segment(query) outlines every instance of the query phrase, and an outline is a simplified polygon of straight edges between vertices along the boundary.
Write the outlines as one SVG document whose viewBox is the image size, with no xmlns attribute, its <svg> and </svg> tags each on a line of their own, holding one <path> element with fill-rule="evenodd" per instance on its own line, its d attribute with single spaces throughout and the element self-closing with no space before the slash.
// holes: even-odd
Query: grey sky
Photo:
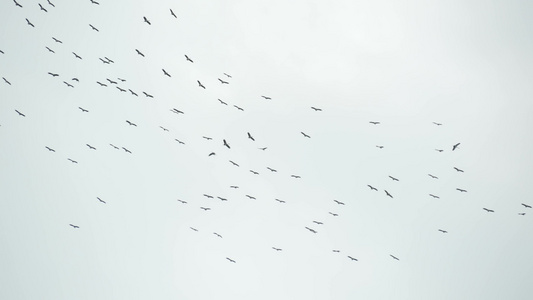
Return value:
<svg viewBox="0 0 533 300">
<path fill-rule="evenodd" d="M 41 11 L 36 2 L 17 0 L 24 8 L 6 0 L 0 4 L 0 75 L 12 84 L 0 81 L 0 278 L 2 299 L 531 299 L 533 274 L 532 211 L 520 203 L 533 204 L 529 191 L 533 179 L 532 140 L 532 3 L 525 1 L 289 1 L 134 1 L 51 1 L 56 7 L 40 2 L 49 12 Z M 106 79 L 115 80 L 126 92 L 121 92 Z M 170 111 L 173 107 L 186 113 L 181 116 Z M 114 64 L 100 62 L 107 56 Z M 232 149 L 222 146 L 225 138 Z M 142 22 L 145 15 L 153 25 Z M 230 82 L 224 86 L 216 78 Z M 246 138 L 249 131 L 256 141 Z"/>
</svg>

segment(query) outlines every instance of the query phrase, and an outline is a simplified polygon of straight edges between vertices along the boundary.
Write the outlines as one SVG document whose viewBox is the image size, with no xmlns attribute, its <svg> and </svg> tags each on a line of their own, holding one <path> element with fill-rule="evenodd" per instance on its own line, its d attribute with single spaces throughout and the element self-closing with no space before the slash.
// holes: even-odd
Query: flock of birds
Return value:
<svg viewBox="0 0 533 300">
<path fill-rule="evenodd" d="M 146 91 L 139 92 L 131 88 L 122 87 L 128 81 L 123 78 L 110 79 L 106 78 L 93 81 L 96 86 L 103 88 L 115 87 L 121 93 L 129 93 L 132 97 L 137 97 L 141 94 L 148 98 L 154 98 L 154 95 Z M 53 78 L 59 78 L 67 88 L 75 88 L 77 83 L 84 79 L 80 77 L 67 78 L 53 71 L 48 71 L 47 74 Z M 302 224 L 301 229 L 311 234 L 319 234 L 318 226 L 324 225 L 324 221 L 312 220 L 312 225 Z M 378 188 L 370 184 L 366 184 L 371 192 L 378 192 L 382 189 L 384 197 L 394 199 L 394 195 L 385 188 Z M 233 77 L 227 73 L 222 73 L 222 78 L 216 78 L 221 85 L 230 85 Z M 45 13 L 56 6 L 51 1 L 47 0 L 47 6 L 38 3 L 38 8 Z M 221 138 L 219 146 L 231 150 L 233 145 L 226 138 Z M 110 143 L 109 146 L 116 150 L 122 150 L 128 154 L 134 153 L 130 149 Z M 206 193 L 202 195 L 208 199 L 217 199 L 221 201 L 229 201 L 226 197 L 210 195 Z M 33 117 L 16 108 L 12 108 L 14 112 L 24 119 Z M 104 64 L 115 64 L 114 60 L 104 56 L 97 59 Z M 63 47 L 69 44 L 55 37 L 50 38 L 59 47 Z M 152 26 L 152 21 L 145 16 L 139 16 L 139 22 L 143 22 L 148 26 Z M 182 115 L 186 112 L 176 108 L 170 108 L 169 110 L 172 114 Z M 247 131 L 244 135 L 251 142 L 255 143 L 256 139 L 252 133 Z M 161 75 L 172 79 L 172 74 L 167 70 L 161 67 Z M 357 261 L 362 258 L 352 254 L 346 254 L 346 258 L 352 261 Z M 124 120 L 124 124 L 130 127 L 139 127 L 133 120 Z M 191 64 L 196 62 L 187 54 L 183 54 L 182 59 Z M 449 151 L 459 151 L 460 142 L 449 146 Z M 143 58 L 148 55 L 138 49 L 131 49 L 134 53 Z M 5 83 L 10 86 L 17 86 L 18 82 L 11 82 L 7 77 L 2 77 Z M 82 57 L 72 50 L 73 59 L 78 60 L 89 59 Z M 48 145 L 43 145 L 44 149 L 55 154 L 56 149 Z M 301 137 L 305 139 L 312 139 L 311 134 L 301 131 Z M 323 108 L 311 106 L 311 110 L 317 113 L 323 113 Z M 350 204 L 334 199 L 334 203 L 341 207 Z M 36 25 L 26 18 L 27 25 L 38 30 L 38 24 Z M 23 7 L 17 0 L 13 0 L 15 7 L 26 9 L 26 3 Z M 237 263 L 238 259 L 231 256 L 225 258 L 228 262 Z M 259 95 L 257 97 L 267 101 L 272 101 L 271 96 Z M 208 152 L 206 159 L 216 156 L 217 150 Z M 208 89 L 201 81 L 197 80 L 197 88 Z M 84 114 L 89 113 L 89 109 L 79 106 L 79 111 Z M 380 126 L 381 121 L 369 121 L 370 126 Z M 92 151 L 97 151 L 96 147 L 87 142 L 86 147 Z M 240 167 L 239 163 L 234 160 L 228 160 L 233 167 Z M 173 10 L 169 8 L 169 17 L 178 19 Z M 267 170 L 273 173 L 279 173 L 276 168 L 266 166 Z M 72 223 L 67 226 L 77 230 L 81 229 L 79 225 Z M 0 48 L 0 54 L 8 56 L 13 54 Z M 65 158 L 73 164 L 78 164 L 78 160 L 69 157 Z M 95 25 L 88 24 L 89 28 L 96 32 L 100 31 Z M 400 182 L 400 179 L 395 176 L 387 175 L 394 182 Z M 48 46 L 43 47 L 50 53 L 55 54 L 55 50 Z M 456 191 L 467 194 L 467 189 L 457 187 Z M 453 166 L 454 170 L 458 173 L 465 173 L 463 169 Z M 447 229 L 439 228 L 435 230 L 444 234 L 448 233 Z M 289 174 L 292 179 L 301 179 L 301 175 Z M 283 248 L 272 246 L 272 251 L 281 252 Z M 185 205 L 190 202 L 178 198 L 178 203 Z M 251 200 L 257 200 L 253 195 L 245 194 L 244 196 Z M 495 213 L 493 209 L 482 207 L 487 213 Z M 393 254 L 389 254 L 391 259 L 399 261 L 399 257 Z M 229 106 L 225 100 L 216 99 L 222 105 Z M 186 145 L 184 141 L 177 138 L 174 140 L 181 145 Z M 280 204 L 286 204 L 286 200 L 272 199 Z M 212 208 L 205 206 L 199 206 L 201 210 L 208 211 Z M 328 214 L 334 217 L 339 217 L 338 213 L 329 211 Z M 429 196 L 435 199 L 441 199 L 438 195 L 430 193 Z M 531 206 L 521 202 L 522 207 L 530 210 Z M 250 169 L 249 173 L 260 175 L 259 171 Z M 433 174 L 426 174 L 437 181 L 439 177 Z M 245 111 L 241 106 L 233 105 L 238 111 Z M 103 204 L 108 203 L 99 197 L 95 199 Z M 92 5 L 99 5 L 98 1 L 88 0 Z M 229 189 L 239 189 L 238 185 L 230 185 Z M 269 147 L 257 147 L 258 150 L 266 151 Z M 201 136 L 208 141 L 212 141 L 213 137 Z M 341 249 L 331 249 L 335 253 L 342 253 Z M 170 131 L 167 127 L 159 126 L 165 132 Z M 190 229 L 195 232 L 200 231 L 191 225 Z M 213 232 L 216 237 L 223 238 L 221 234 Z M 442 123 L 432 122 L 436 126 L 442 126 Z M 376 145 L 380 149 L 384 149 L 384 145 Z M 435 151 L 442 152 L 446 149 L 435 149 Z M 519 212 L 518 215 L 525 215 L 525 212 Z"/>
</svg>

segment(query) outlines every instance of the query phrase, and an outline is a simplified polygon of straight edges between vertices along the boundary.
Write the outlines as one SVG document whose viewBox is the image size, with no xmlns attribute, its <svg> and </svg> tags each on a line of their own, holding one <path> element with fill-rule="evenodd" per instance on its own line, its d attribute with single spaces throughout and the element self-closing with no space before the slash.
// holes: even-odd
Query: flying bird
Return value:
<svg viewBox="0 0 533 300">
<path fill-rule="evenodd" d="M 101 86 L 107 87 L 107 84 L 102 83 L 98 81 L 97 80 L 97 84 L 99 84 Z"/>
<path fill-rule="evenodd" d="M 330 212 L 328 213 L 331 214 L 331 215 L 336 217 L 337 215 L 338 217 L 338 214 Z"/>
<path fill-rule="evenodd" d="M 111 84 L 117 84 L 117 82 L 109 79 L 107 78 L 105 79 Z"/>
<path fill-rule="evenodd" d="M 117 89 L 122 92 L 126 92 L 126 90 L 121 88 L 118 86 L 116 86 Z"/>
<path fill-rule="evenodd" d="M 226 259 L 233 263 L 236 263 L 236 261 L 227 257 L 226 258 Z"/>
<path fill-rule="evenodd" d="M 357 261 L 359 260 L 351 256 L 346 256 L 349 258 L 353 261 Z"/>
<path fill-rule="evenodd" d="M 124 82 L 127 80 L 120 78 L 117 77 L 117 79 L 123 82 Z"/>
<path fill-rule="evenodd" d="M 80 227 L 79 226 L 71 224 L 69 224 L 70 226 L 76 229 Z"/>
<path fill-rule="evenodd" d="M 309 138 L 311 137 L 303 132 L 301 132 L 302 135 L 307 138 Z"/>
<path fill-rule="evenodd" d="M 185 143 L 177 139 L 174 140 L 176 141 L 180 144 L 185 144 Z"/>
<path fill-rule="evenodd" d="M 273 247 L 271 248 L 277 251 L 282 251 L 282 249 L 280 248 Z"/>
<path fill-rule="evenodd" d="M 452 150 L 453 152 L 460 144 L 461 143 L 456 143 L 458 144 L 453 145 Z"/>
<path fill-rule="evenodd" d="M 221 238 L 223 237 L 219 234 L 215 232 L 213 234 L 219 237 L 220 238 Z"/>
<path fill-rule="evenodd" d="M 428 174 L 428 176 L 432 177 L 430 178 L 438 179 L 438 177 L 431 174 Z"/>
<path fill-rule="evenodd" d="M 388 177 L 390 178 L 394 181 L 400 181 L 398 179 L 389 175 Z"/>
<path fill-rule="evenodd" d="M 62 82 L 65 83 L 68 87 L 72 87 L 73 89 L 74 86 L 65 81 Z"/>
<path fill-rule="evenodd" d="M 488 212 L 492 212 L 492 213 L 495 211 L 490 209 L 484 208 L 482 209 Z"/>
<path fill-rule="evenodd" d="M 136 124 L 131 122 L 132 121 L 126 120 L 126 124 L 127 122 L 130 126 L 134 126 L 137 127 L 137 125 Z"/>
<path fill-rule="evenodd" d="M 213 156 L 217 154 L 214 152 L 212 152 L 207 155 L 209 156 Z"/>
<path fill-rule="evenodd" d="M 278 199 L 276 199 L 274 200 L 280 203 L 286 203 L 286 201 Z"/>
<path fill-rule="evenodd" d="M 230 185 L 230 188 L 237 189 L 240 187 L 232 185 L 231 187 Z"/>
<path fill-rule="evenodd" d="M 198 80 L 197 80 L 199 87 L 200 87 L 204 89 L 205 89 L 205 86 Z"/>
<path fill-rule="evenodd" d="M 217 99 L 221 104 L 226 105 L 228 104 L 220 99 Z"/>
<path fill-rule="evenodd" d="M 315 111 L 322 111 L 322 109 L 314 107 L 311 107 L 311 109 L 313 109 Z"/>
<path fill-rule="evenodd" d="M 51 152 L 55 152 L 55 150 L 47 146 L 45 146 L 46 149 Z"/>
<path fill-rule="evenodd" d="M 222 84 L 228 84 L 230 83 L 219 78 L 217 78 L 221 83 Z"/>
<path fill-rule="evenodd" d="M 48 74 L 54 77 L 60 76 L 59 75 L 59 74 L 48 72 Z"/>
<path fill-rule="evenodd" d="M 120 148 L 112 144 L 108 144 L 111 146 L 116 149 L 118 149 Z"/>
<path fill-rule="evenodd" d="M 435 198 L 440 199 L 440 197 L 432 194 L 428 194 L 432 197 Z"/>
<path fill-rule="evenodd" d="M 150 21 L 144 16 L 143 15 L 144 22 L 145 22 L 149 25 L 151 25 Z"/>
<path fill-rule="evenodd" d="M 110 62 L 101 58 L 98 59 L 102 61 L 102 63 L 106 64 L 110 64 Z"/>
<path fill-rule="evenodd" d="M 130 89 L 127 90 L 130 91 L 131 94 L 138 97 L 138 94 L 133 91 Z"/>
<path fill-rule="evenodd" d="M 90 0 L 92 4 L 100 5 L 99 4 L 99 3 L 93 0 Z"/>
<path fill-rule="evenodd" d="M 27 24 L 33 27 L 36 27 L 29 21 L 26 17 Z"/>
<path fill-rule="evenodd" d="M 106 202 L 100 198 L 98 197 L 96 198 L 102 203 L 106 204 Z"/>
<path fill-rule="evenodd" d="M 257 149 L 263 150 L 263 151 L 267 149 L 267 147 L 261 147 L 263 148 L 259 148 Z"/>
<path fill-rule="evenodd" d="M 371 190 L 378 191 L 377 188 L 374 187 L 370 185 L 367 185 Z"/>
<path fill-rule="evenodd" d="M 370 121 L 369 123 L 376 125 L 380 124 L 380 122 L 376 121 Z"/>
<path fill-rule="evenodd" d="M 169 132 L 167 131 L 170 131 L 168 129 L 161 126 L 158 126 L 165 131 Z"/>
<path fill-rule="evenodd" d="M 232 78 L 232 76 L 226 73 L 222 73 L 229 78 Z"/>
<path fill-rule="evenodd" d="M 70 158 L 67 159 L 73 163 L 77 164 L 78 162 L 74 160 L 73 160 Z"/>
<path fill-rule="evenodd" d="M 339 250 L 332 250 L 333 252 L 338 253 L 341 251 Z"/>
<path fill-rule="evenodd" d="M 52 7 L 56 7 L 55 6 L 54 4 L 49 1 L 51 0 L 47 0 L 48 4 L 52 6 Z"/>
<path fill-rule="evenodd" d="M 193 63 L 193 60 L 191 59 L 186 55 L 185 56 L 186 60 L 192 63 Z"/>
<path fill-rule="evenodd" d="M 89 24 L 90 27 L 95 31 L 99 32 L 99 30 L 95 27 L 93 25 Z"/>
<path fill-rule="evenodd" d="M 439 149 L 435 149 L 435 151 L 442 152 L 445 150 Z"/>
<path fill-rule="evenodd" d="M 297 175 L 291 175 L 292 178 L 297 178 L 298 179 L 302 177 L 298 175 Z"/>
<path fill-rule="evenodd" d="M 22 8 L 23 6 L 19 4 L 16 0 L 13 0 L 16 6 Z"/>
<path fill-rule="evenodd" d="M 256 141 L 255 140 L 251 135 L 249 132 L 247 132 L 248 138 L 252 140 L 252 141 Z"/>
<path fill-rule="evenodd" d="M 52 37 L 53 40 L 58 43 L 62 43 L 63 42 L 59 40 L 54 37 Z"/>
<path fill-rule="evenodd" d="M 41 10 L 45 12 L 49 12 L 39 3 L 38 6 L 39 4 L 40 10 Z"/>
<path fill-rule="evenodd" d="M 171 15 L 175 17 L 176 19 L 177 17 L 171 8 L 170 11 Z"/>
<path fill-rule="evenodd" d="M 248 195 L 244 195 L 250 199 L 255 200 L 256 200 L 256 198 L 252 196 Z"/>
<path fill-rule="evenodd" d="M 145 55 L 137 49 L 134 50 L 138 53 L 137 54 L 143 57 L 145 57 Z"/>
<path fill-rule="evenodd" d="M 319 225 L 323 225 L 323 222 L 315 221 L 312 222 Z"/>
<path fill-rule="evenodd" d="M 461 192 L 468 192 L 466 190 L 458 188 L 455 189 Z"/>
<path fill-rule="evenodd" d="M 211 137 L 201 136 L 205 139 L 208 140 L 212 140 L 212 138 Z"/>
<path fill-rule="evenodd" d="M 190 228 L 190 229 L 197 232 L 198 230 L 198 229 L 191 227 Z"/>
<path fill-rule="evenodd" d="M 147 93 L 143 91 L 143 93 L 146 97 L 150 98 L 154 98 L 153 95 Z"/>
<path fill-rule="evenodd" d="M 77 78 L 72 78 L 71 80 L 78 82 L 79 82 L 79 79 Z"/>
<path fill-rule="evenodd" d="M 48 47 L 45 47 L 49 52 L 54 53 L 56 52 L 54 51 Z"/>
<path fill-rule="evenodd" d="M 377 148 L 382 149 L 384 148 L 384 146 L 378 145 L 376 145 Z"/>
<path fill-rule="evenodd" d="M 387 196 L 389 196 L 390 198 L 394 198 L 393 197 L 388 191 L 384 190 Z"/>
<path fill-rule="evenodd" d="M 399 258 L 396 257 L 392 255 L 390 255 L 392 258 L 399 261 Z"/>
<path fill-rule="evenodd" d="M 87 145 L 90 149 L 95 150 L 97 149 L 89 144 L 86 144 L 86 147 Z"/>
<path fill-rule="evenodd" d="M 432 123 L 438 126 L 441 126 L 442 124 L 441 123 L 434 122 Z"/>
<path fill-rule="evenodd" d="M 217 196 L 218 199 L 222 201 L 227 201 L 227 199 L 219 196 Z"/>
<path fill-rule="evenodd" d="M 277 172 L 277 170 L 269 167 L 265 167 L 272 172 Z"/>
<path fill-rule="evenodd" d="M 131 154 L 132 152 L 126 148 L 124 147 L 121 148 L 126 152 Z"/>
<path fill-rule="evenodd" d="M 525 215 L 527 213 L 518 213 L 518 215 Z"/>
<path fill-rule="evenodd" d="M 23 117 L 25 117 L 25 114 L 24 114 L 17 110 L 15 110 L 18 114 L 19 115 Z"/>
<path fill-rule="evenodd" d="M 223 145 L 227 147 L 229 150 L 230 148 L 230 147 L 227 143 L 225 139 L 223 139 Z"/>
<path fill-rule="evenodd" d="M 75 56 L 76 58 L 81 59 L 83 58 L 81 57 L 74 52 L 72 52 Z"/>
<path fill-rule="evenodd" d="M 203 194 L 203 196 L 207 197 L 207 198 L 211 199 L 214 197 L 212 196 L 207 194 Z"/>
<path fill-rule="evenodd" d="M 11 83 L 4 77 L 1 78 L 9 85 L 11 85 Z"/>
<path fill-rule="evenodd" d="M 267 100 L 271 100 L 271 97 L 265 96 L 260 96 L 263 98 Z"/>
<path fill-rule="evenodd" d="M 211 208 L 205 207 L 199 207 L 205 211 L 211 210 Z"/>
<path fill-rule="evenodd" d="M 165 75 L 169 77 L 171 77 L 171 75 L 163 69 L 162 70 L 164 74 Z"/>
<path fill-rule="evenodd" d="M 250 172 L 256 175 L 259 175 L 259 173 L 253 170 L 249 170 Z"/>
<path fill-rule="evenodd" d="M 346 204 L 337 200 L 332 200 L 335 202 L 340 205 L 344 205 Z"/>
<path fill-rule="evenodd" d="M 244 111 L 244 109 L 236 105 L 233 105 L 234 107 L 241 111 Z"/>
<path fill-rule="evenodd" d="M 533 207 L 527 204 L 521 203 L 521 205 L 522 205 L 526 208 L 531 208 Z"/>
<path fill-rule="evenodd" d="M 447 231 L 440 229 L 438 229 L 438 231 L 444 233 L 449 233 Z"/>
<path fill-rule="evenodd" d="M 188 202 L 178 199 L 176 200 L 181 203 L 185 204 Z"/>
<path fill-rule="evenodd" d="M 306 229 L 314 233 L 317 233 L 317 231 L 315 231 L 315 230 L 308 227 L 305 227 Z"/>
<path fill-rule="evenodd" d="M 454 167 L 455 170 L 459 172 L 465 172 L 463 170 L 459 169 L 456 167 Z"/>
</svg>

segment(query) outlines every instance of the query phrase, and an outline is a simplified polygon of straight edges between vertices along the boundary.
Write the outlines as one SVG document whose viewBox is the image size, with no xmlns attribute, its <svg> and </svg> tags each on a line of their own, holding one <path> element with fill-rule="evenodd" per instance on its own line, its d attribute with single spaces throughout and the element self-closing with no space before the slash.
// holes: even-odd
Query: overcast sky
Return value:
<svg viewBox="0 0 533 300">
<path fill-rule="evenodd" d="M 532 101 L 533 5 L 530 1 L 187 1 L 132 1 L 88 0 L 39 2 L 23 0 L 0 2 L 0 140 L 0 299 L 526 299 L 533 293 L 533 210 L 521 204 L 533 205 L 530 193 L 533 175 Z"/>
</svg>

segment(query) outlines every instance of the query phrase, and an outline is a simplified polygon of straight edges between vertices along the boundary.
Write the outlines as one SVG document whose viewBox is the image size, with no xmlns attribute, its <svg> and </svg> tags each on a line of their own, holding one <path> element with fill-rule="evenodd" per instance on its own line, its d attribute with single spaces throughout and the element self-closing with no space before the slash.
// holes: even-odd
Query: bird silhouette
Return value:
<svg viewBox="0 0 533 300">
<path fill-rule="evenodd" d="M 97 80 L 97 84 L 101 85 L 99 86 L 107 87 L 107 84 L 102 83 L 98 81 Z"/>
<path fill-rule="evenodd" d="M 126 90 L 121 88 L 118 86 L 115 87 L 121 92 L 126 92 Z"/>
<path fill-rule="evenodd" d="M 332 250 L 333 252 L 338 253 L 341 251 L 339 250 L 334 250 L 336 249 Z"/>
<path fill-rule="evenodd" d="M 186 60 L 192 63 L 193 63 L 193 60 L 191 59 L 186 55 L 185 56 Z"/>
<path fill-rule="evenodd" d="M 323 222 L 315 221 L 312 222 L 319 225 L 323 225 Z"/>
<path fill-rule="evenodd" d="M 393 197 L 388 191 L 384 190 L 387 196 L 389 196 L 390 198 L 394 198 Z"/>
<path fill-rule="evenodd" d="M 460 144 L 461 143 L 456 143 L 458 144 L 453 145 L 452 150 L 453 152 Z"/>
<path fill-rule="evenodd" d="M 382 149 L 384 148 L 384 146 L 378 145 L 376 145 L 377 148 Z"/>
<path fill-rule="evenodd" d="M 124 82 L 127 80 L 120 78 L 117 77 L 117 79 L 123 82 Z"/>
<path fill-rule="evenodd" d="M 5 54 L 4 51 L 0 50 L 1 55 L 2 54 Z"/>
<path fill-rule="evenodd" d="M 203 210 L 206 211 L 211 210 L 211 208 L 205 207 L 199 207 Z"/>
<path fill-rule="evenodd" d="M 13 0 L 16 6 L 22 8 L 23 6 L 19 4 L 16 0 Z"/>
<path fill-rule="evenodd" d="M 222 84 L 228 84 L 230 83 L 219 78 L 217 78 L 221 83 Z"/>
<path fill-rule="evenodd" d="M 389 175 L 388 177 L 390 178 L 394 181 L 400 181 L 398 179 Z"/>
<path fill-rule="evenodd" d="M 521 205 L 522 205 L 526 208 L 531 208 L 533 207 L 527 204 L 521 203 Z"/>
<path fill-rule="evenodd" d="M 110 62 L 101 58 L 98 59 L 101 61 L 102 61 L 102 63 L 106 64 L 110 64 Z"/>
<path fill-rule="evenodd" d="M 226 259 L 233 263 L 236 263 L 236 261 L 230 258 L 226 257 Z"/>
<path fill-rule="evenodd" d="M 90 149 L 95 150 L 97 149 L 89 144 L 86 144 L 86 147 L 87 145 Z"/>
<path fill-rule="evenodd" d="M 297 179 L 301 178 L 301 176 L 297 175 L 291 175 L 292 178 L 296 178 Z"/>
<path fill-rule="evenodd" d="M 184 114 L 184 112 L 179 110 L 175 108 L 174 108 L 169 111 L 171 111 L 177 114 Z"/>
<path fill-rule="evenodd" d="M 76 229 L 80 228 L 79 227 L 79 226 L 73 224 L 69 224 L 70 226 Z"/>
<path fill-rule="evenodd" d="M 277 170 L 269 167 L 265 167 L 272 172 L 277 172 Z"/>
<path fill-rule="evenodd" d="M 204 139 L 208 140 L 212 140 L 212 138 L 210 137 L 203 136 Z"/>
<path fill-rule="evenodd" d="M 177 139 L 174 140 L 176 141 L 180 144 L 185 144 L 185 143 Z"/>
<path fill-rule="evenodd" d="M 160 126 L 159 126 L 161 129 L 168 132 L 169 130 L 167 128 Z"/>
<path fill-rule="evenodd" d="M 51 152 L 55 152 L 55 150 L 47 146 L 45 146 L 46 149 Z"/>
<path fill-rule="evenodd" d="M 518 213 L 518 215 L 525 215 L 527 213 Z"/>
<path fill-rule="evenodd" d="M 149 25 L 151 25 L 151 23 L 144 15 L 143 18 L 144 22 L 148 24 Z"/>
<path fill-rule="evenodd" d="M 72 87 L 73 89 L 74 86 L 65 81 L 62 82 L 65 83 L 68 87 Z"/>
<path fill-rule="evenodd" d="M 49 72 L 47 73 L 53 77 L 55 77 L 59 76 L 59 74 Z"/>
<path fill-rule="evenodd" d="M 267 147 L 263 147 L 261 148 L 257 148 L 264 151 L 268 148 Z"/>
<path fill-rule="evenodd" d="M 73 160 L 70 158 L 67 159 L 73 163 L 78 164 L 78 162 L 74 160 Z"/>
<path fill-rule="evenodd" d="M 230 188 L 237 189 L 240 187 L 232 185 L 231 187 L 230 185 Z"/>
<path fill-rule="evenodd" d="M 458 188 L 455 189 L 461 192 L 468 192 L 466 190 Z"/>
<path fill-rule="evenodd" d="M 39 3 L 38 6 L 39 4 L 40 10 L 41 10 L 45 12 L 49 12 Z"/>
<path fill-rule="evenodd" d="M 337 200 L 332 200 L 335 202 L 340 205 L 344 205 L 346 204 Z"/>
<path fill-rule="evenodd" d="M 434 122 L 432 123 L 438 126 L 441 126 L 442 124 L 441 123 Z"/>
<path fill-rule="evenodd" d="M 309 138 L 311 137 L 303 132 L 301 132 L 302 135 L 307 138 Z"/>
<path fill-rule="evenodd" d="M 138 53 L 137 54 L 143 57 L 145 57 L 145 56 L 142 52 L 137 49 L 134 50 Z"/>
<path fill-rule="evenodd" d="M 227 201 L 227 198 L 222 198 L 224 197 L 217 196 L 218 199 L 222 201 Z"/>
<path fill-rule="evenodd" d="M 77 78 L 72 78 L 71 80 L 78 82 L 79 82 L 79 79 Z"/>
<path fill-rule="evenodd" d="M 132 121 L 126 120 L 126 124 L 127 122 L 130 126 L 134 126 L 137 127 L 137 125 L 136 124 L 131 122 Z"/>
<path fill-rule="evenodd" d="M 211 199 L 214 197 L 208 194 L 203 194 L 203 196 L 205 196 L 207 198 Z"/>
<path fill-rule="evenodd" d="M 277 251 L 282 251 L 282 249 L 280 248 L 273 247 L 271 248 Z"/>
<path fill-rule="evenodd" d="M 220 238 L 221 238 L 223 237 L 219 234 L 215 232 L 213 234 L 219 237 Z"/>
<path fill-rule="evenodd" d="M 191 227 L 190 228 L 190 229 L 197 232 L 198 230 L 198 229 Z"/>
<path fill-rule="evenodd" d="M 108 62 L 113 63 L 115 62 L 107 57 L 104 57 Z"/>
<path fill-rule="evenodd" d="M 52 37 L 53 40 L 58 43 L 62 43 L 62 41 L 58 39 L 57 39 L 54 37 Z"/>
<path fill-rule="evenodd" d="M 317 231 L 308 227 L 305 227 L 306 229 L 314 233 L 317 233 Z"/>
<path fill-rule="evenodd" d="M 438 231 L 444 233 L 449 233 L 447 231 L 440 229 L 438 229 Z"/>
<path fill-rule="evenodd" d="M 25 117 L 25 114 L 24 114 L 17 110 L 15 110 L 18 114 L 20 116 Z"/>
<path fill-rule="evenodd" d="M 440 197 L 432 194 L 428 194 L 432 197 L 435 198 L 440 199 Z"/>
<path fill-rule="evenodd" d="M 126 152 L 131 154 L 132 152 L 126 148 L 124 147 L 121 148 Z"/>
<path fill-rule="evenodd" d="M 397 256 L 391 255 L 390 255 L 392 258 L 399 261 L 399 258 L 395 257 Z"/>
<path fill-rule="evenodd" d="M 442 152 L 445 150 L 439 149 L 435 149 L 435 151 Z"/>
<path fill-rule="evenodd" d="M 259 175 L 259 173 L 253 170 L 249 170 L 250 172 L 256 175 Z"/>
<path fill-rule="evenodd" d="M 220 99 L 217 99 L 220 103 L 224 105 L 228 105 L 228 104 Z"/>
<path fill-rule="evenodd" d="M 286 203 L 286 201 L 278 199 L 276 199 L 274 200 L 280 203 Z"/>
<path fill-rule="evenodd" d="M 492 212 L 492 213 L 495 211 L 490 209 L 484 208 L 482 209 L 488 212 Z"/>
<path fill-rule="evenodd" d="M 232 78 L 232 76 L 226 73 L 222 73 L 229 78 Z"/>
<path fill-rule="evenodd" d="M 378 191 L 378 189 L 370 185 L 367 185 L 371 190 Z"/>
<path fill-rule="evenodd" d="M 153 95 L 147 93 L 143 91 L 143 93 L 146 97 L 150 98 L 154 98 Z"/>
<path fill-rule="evenodd" d="M 311 107 L 311 109 L 313 109 L 315 111 L 322 111 L 322 109 L 314 107 Z"/>
<path fill-rule="evenodd" d="M 165 75 L 169 77 L 171 77 L 171 75 L 163 69 L 162 70 L 164 74 Z"/>
<path fill-rule="evenodd" d="M 134 96 L 137 96 L 138 98 L 138 94 L 133 91 L 130 89 L 127 90 L 131 92 L 130 93 Z"/>
<path fill-rule="evenodd" d="M 438 177 L 431 174 L 428 174 L 428 176 L 432 177 L 430 178 L 438 179 Z"/>
<path fill-rule="evenodd" d="M 380 122 L 376 121 L 370 121 L 369 123 L 376 125 L 380 124 Z"/>
<path fill-rule="evenodd" d="M 339 215 L 338 214 L 330 212 L 328 213 L 335 217 Z"/>
<path fill-rule="evenodd" d="M 244 109 L 236 105 L 233 105 L 234 107 L 241 111 L 244 111 Z"/>
<path fill-rule="evenodd" d="M 117 82 L 109 79 L 107 78 L 105 79 L 111 84 L 117 84 Z"/>
<path fill-rule="evenodd" d="M 248 195 L 245 195 L 246 197 L 252 200 L 256 200 L 256 198 L 252 196 Z"/>
<path fill-rule="evenodd" d="M 52 6 L 52 7 L 56 7 L 55 6 L 53 3 L 52 4 L 50 0 L 47 0 L 48 4 Z"/>
<path fill-rule="evenodd" d="M 223 139 L 223 145 L 227 147 L 229 150 L 230 148 L 230 147 L 226 141 L 227 140 Z"/>
<path fill-rule="evenodd" d="M 265 96 L 260 96 L 263 98 L 267 100 L 271 100 L 271 97 Z"/>
<path fill-rule="evenodd" d="M 454 167 L 455 170 L 459 172 L 465 172 L 463 170 L 459 169 L 456 167 Z"/>
<path fill-rule="evenodd" d="M 45 47 L 49 52 L 54 53 L 56 52 L 54 51 L 48 47 Z"/>
<path fill-rule="evenodd" d="M 32 27 L 36 27 L 29 21 L 26 17 L 27 24 Z"/>
<path fill-rule="evenodd" d="M 185 204 L 187 204 L 187 202 L 179 199 L 176 200 L 179 202 Z"/>
<path fill-rule="evenodd" d="M 1 78 L 9 85 L 11 85 L 11 83 L 4 77 Z"/>
<path fill-rule="evenodd" d="M 100 198 L 98 197 L 96 198 L 102 203 L 106 204 L 106 202 Z"/>
<path fill-rule="evenodd" d="M 217 154 L 214 152 L 212 152 L 207 155 L 209 156 L 213 156 Z"/>
<path fill-rule="evenodd" d="M 95 27 L 93 25 L 89 24 L 90 27 L 95 31 L 99 32 L 99 30 Z"/>
<path fill-rule="evenodd" d="M 171 8 L 170 11 L 171 15 L 175 17 L 176 19 L 177 17 Z"/>
<path fill-rule="evenodd" d="M 118 149 L 120 148 L 112 144 L 108 144 L 111 146 L 116 149 Z"/>
<path fill-rule="evenodd" d="M 81 57 L 74 52 L 71 53 L 74 54 L 75 58 L 77 58 L 81 60 L 83 58 Z"/>
<path fill-rule="evenodd" d="M 247 132 L 248 138 L 252 140 L 252 141 L 256 141 L 255 140 L 251 135 L 249 132 Z"/>
<path fill-rule="evenodd" d="M 99 3 L 93 0 L 90 0 L 92 4 L 99 5 Z"/>
<path fill-rule="evenodd" d="M 197 82 L 199 86 L 200 87 L 204 89 L 206 89 L 204 85 L 198 80 L 197 81 Z"/>
<path fill-rule="evenodd" d="M 349 258 L 353 261 L 357 261 L 359 260 L 351 256 L 346 256 Z"/>
</svg>

